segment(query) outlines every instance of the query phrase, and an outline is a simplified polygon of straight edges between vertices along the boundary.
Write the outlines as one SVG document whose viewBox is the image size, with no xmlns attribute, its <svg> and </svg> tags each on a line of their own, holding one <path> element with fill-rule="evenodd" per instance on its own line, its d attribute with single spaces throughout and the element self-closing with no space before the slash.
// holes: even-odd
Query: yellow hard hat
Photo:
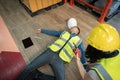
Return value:
<svg viewBox="0 0 120 80">
<path fill-rule="evenodd" d="M 115 28 L 108 24 L 104 23 L 100 24 L 97 25 L 97 26 L 92 29 L 89 35 L 86 39 L 89 45 L 90 45 L 99 50 L 106 51 L 110 51 L 115 50 L 119 48 L 120 48 L 120 39 L 119 34 Z"/>
<path fill-rule="evenodd" d="M 119 40 L 119 49 L 120 47 L 120 38 Z"/>
</svg>

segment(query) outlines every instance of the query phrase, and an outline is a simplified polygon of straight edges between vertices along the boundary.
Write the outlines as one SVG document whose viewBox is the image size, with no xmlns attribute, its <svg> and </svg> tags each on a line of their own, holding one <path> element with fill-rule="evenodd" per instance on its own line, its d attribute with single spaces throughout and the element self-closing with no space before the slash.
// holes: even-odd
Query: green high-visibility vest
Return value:
<svg viewBox="0 0 120 80">
<path fill-rule="evenodd" d="M 73 49 L 75 48 L 75 45 L 78 47 L 82 41 L 78 36 L 73 36 L 75 37 L 70 38 L 70 33 L 66 31 L 65 31 L 60 35 L 59 39 L 58 39 L 51 45 L 48 47 L 54 52 L 56 52 L 60 50 L 59 55 L 60 58 L 64 61 L 69 63 L 73 57 L 74 55 Z"/>
<path fill-rule="evenodd" d="M 119 53 L 117 56 L 110 58 L 105 59 L 107 58 L 105 58 L 101 60 L 100 61 L 97 65 L 94 66 L 93 70 L 95 70 L 98 74 L 101 79 L 102 80 L 120 80 L 120 49 L 118 49 Z"/>
</svg>

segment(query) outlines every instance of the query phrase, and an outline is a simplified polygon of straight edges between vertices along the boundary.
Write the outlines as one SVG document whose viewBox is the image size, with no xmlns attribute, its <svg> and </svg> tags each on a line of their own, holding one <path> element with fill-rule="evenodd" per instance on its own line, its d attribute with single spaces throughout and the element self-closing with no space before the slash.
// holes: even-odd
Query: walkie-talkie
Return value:
<svg viewBox="0 0 120 80">
<path fill-rule="evenodd" d="M 76 56 L 78 54 L 79 59 L 81 56 L 81 52 L 77 46 L 73 43 L 75 47 L 73 50 L 73 51 L 75 54 Z"/>
</svg>

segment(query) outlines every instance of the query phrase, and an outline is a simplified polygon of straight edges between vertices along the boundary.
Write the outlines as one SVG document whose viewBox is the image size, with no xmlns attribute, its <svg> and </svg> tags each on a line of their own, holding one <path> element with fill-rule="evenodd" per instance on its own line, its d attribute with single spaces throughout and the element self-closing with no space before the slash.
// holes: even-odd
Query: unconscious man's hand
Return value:
<svg viewBox="0 0 120 80">
<path fill-rule="evenodd" d="M 37 28 L 35 32 L 37 33 L 40 33 L 41 31 L 40 27 L 38 30 Z"/>
</svg>

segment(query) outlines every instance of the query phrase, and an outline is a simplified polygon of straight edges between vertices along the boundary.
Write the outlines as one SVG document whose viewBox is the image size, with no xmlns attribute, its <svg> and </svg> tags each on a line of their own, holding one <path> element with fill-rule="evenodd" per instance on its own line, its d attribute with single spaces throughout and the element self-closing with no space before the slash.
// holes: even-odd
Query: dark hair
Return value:
<svg viewBox="0 0 120 80">
<path fill-rule="evenodd" d="M 85 56 L 86 54 L 86 57 L 90 60 L 87 60 L 91 63 L 97 62 L 99 60 L 103 58 L 110 58 L 115 56 L 118 55 L 118 51 L 116 50 L 112 52 L 108 51 L 105 52 L 101 50 L 99 50 L 95 48 L 90 45 L 88 45 L 86 49 Z"/>
<path fill-rule="evenodd" d="M 80 29 L 81 28 L 77 27 L 78 31 L 77 35 L 79 35 L 80 31 Z"/>
</svg>

